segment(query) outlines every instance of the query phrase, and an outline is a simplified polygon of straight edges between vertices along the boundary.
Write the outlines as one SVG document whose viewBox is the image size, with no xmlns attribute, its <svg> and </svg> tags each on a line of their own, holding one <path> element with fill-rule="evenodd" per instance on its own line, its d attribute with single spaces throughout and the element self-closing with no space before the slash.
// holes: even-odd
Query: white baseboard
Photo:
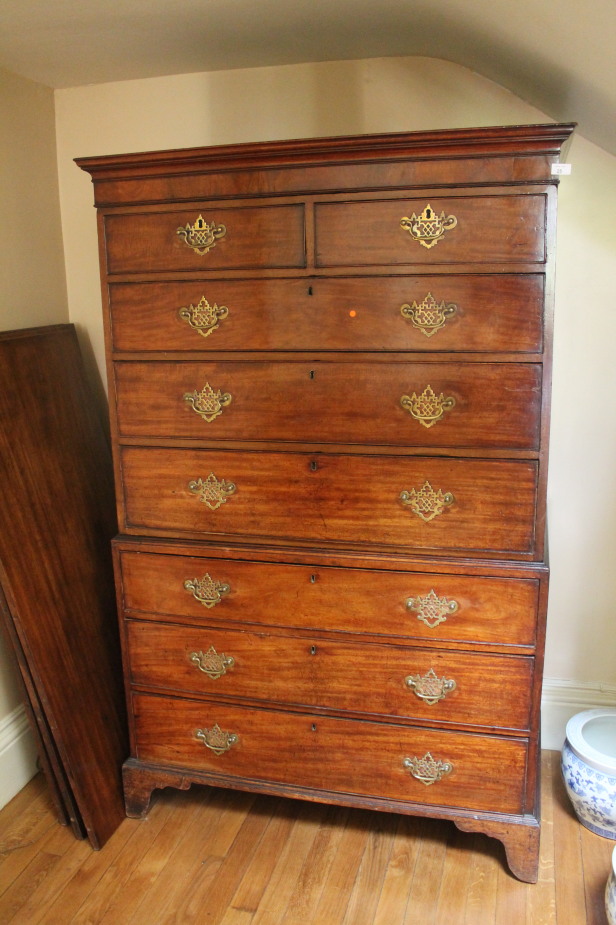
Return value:
<svg viewBox="0 0 616 925">
<path fill-rule="evenodd" d="M 603 707 L 616 707 L 616 685 L 602 682 L 584 682 L 545 678 L 543 684 L 542 707 L 542 748 L 547 749 L 560 750 L 565 740 L 566 724 L 571 717 L 582 711 Z"/>
<path fill-rule="evenodd" d="M 20 705 L 0 721 L 0 808 L 6 805 L 28 782 L 37 772 L 37 752 L 33 737 L 23 705 Z"/>
</svg>

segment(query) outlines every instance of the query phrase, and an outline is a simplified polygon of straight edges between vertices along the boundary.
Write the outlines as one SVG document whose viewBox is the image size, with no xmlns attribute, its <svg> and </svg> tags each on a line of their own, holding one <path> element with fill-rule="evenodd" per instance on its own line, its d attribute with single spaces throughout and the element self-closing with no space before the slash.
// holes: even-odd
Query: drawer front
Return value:
<svg viewBox="0 0 616 925">
<path fill-rule="evenodd" d="M 322 716 L 133 694 L 136 757 L 143 761 L 199 770 L 231 778 L 266 781 L 340 793 L 374 797 L 376 781 L 379 795 L 385 799 L 503 813 L 522 813 L 527 746 L 525 741 Z M 412 771 L 433 781 L 430 786 L 413 776 Z M 228 749 L 217 755 L 210 746 Z"/>
<path fill-rule="evenodd" d="M 319 203 L 315 204 L 316 267 L 353 266 L 375 266 L 411 264 L 468 263 L 543 263 L 545 258 L 546 198 L 544 194 L 531 193 L 506 195 L 486 195 L 474 197 L 442 197 Z M 422 235 L 430 227 L 432 236 Z M 431 221 L 424 220 L 427 208 Z M 417 235 L 407 229 L 411 226 L 415 228 Z"/>
<path fill-rule="evenodd" d="M 539 586 L 537 579 L 514 579 L 367 569 L 282 564 L 140 552 L 121 550 L 119 559 L 124 608 L 134 617 L 157 614 L 156 620 L 191 622 L 218 621 L 228 625 L 285 626 L 310 630 L 326 630 L 447 642 L 534 646 Z"/>
<path fill-rule="evenodd" d="M 104 222 L 108 273 L 113 274 L 149 271 L 182 270 L 296 268 L 305 267 L 304 208 L 302 204 L 236 208 L 208 206 L 179 211 L 114 214 L 107 215 Z M 196 231 L 192 237 L 189 230 L 200 219 L 215 228 L 216 237 L 208 248 L 206 239 Z"/>
<path fill-rule="evenodd" d="M 314 362 L 117 363 L 115 369 L 120 435 L 125 436 L 229 440 L 365 444 L 370 445 L 484 447 L 531 449 L 539 447 L 542 373 L 540 364 L 346 363 Z"/>
<path fill-rule="evenodd" d="M 319 278 L 304 279 L 218 280 L 183 282 L 110 283 L 109 290 L 114 348 L 119 351 L 316 350 L 450 351 L 480 352 L 499 351 L 527 353 L 542 351 L 543 274 L 503 275 Z"/>
<path fill-rule="evenodd" d="M 142 621 L 128 621 L 127 632 L 131 681 L 135 685 L 231 698 L 243 698 L 367 714 L 526 731 L 529 725 L 533 658 L 441 652 L 435 649 L 407 648 L 275 635 L 225 629 L 181 627 Z"/>
<path fill-rule="evenodd" d="M 378 545 L 438 551 L 466 550 L 531 553 L 533 545 L 537 465 L 527 461 L 493 461 L 437 458 L 308 454 L 122 447 L 127 532 L 157 531 L 201 536 L 237 536 L 306 541 L 322 545 L 328 542 L 373 546 Z"/>
</svg>

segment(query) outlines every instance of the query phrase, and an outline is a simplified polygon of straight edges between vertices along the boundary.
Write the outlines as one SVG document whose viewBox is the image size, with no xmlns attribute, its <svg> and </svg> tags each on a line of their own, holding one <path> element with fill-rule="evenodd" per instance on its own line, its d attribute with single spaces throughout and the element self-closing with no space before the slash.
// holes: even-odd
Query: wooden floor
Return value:
<svg viewBox="0 0 616 925">
<path fill-rule="evenodd" d="M 55 821 L 44 783 L 39 774 L 0 814 L 0 923 L 36 924 L 103 923 L 107 925 L 187 925 L 192 922 L 213 925 L 464 925 L 536 925 L 606 925 L 603 897 L 614 842 L 594 835 L 576 822 L 560 781 L 558 752 L 543 752 L 543 820 L 540 879 L 536 885 L 521 884 L 508 873 L 501 844 L 482 835 L 462 834 L 452 823 L 383 814 L 198 787 L 186 792 L 166 790 L 157 794 L 146 821 L 125 820 L 103 850 L 95 852 Z"/>
</svg>

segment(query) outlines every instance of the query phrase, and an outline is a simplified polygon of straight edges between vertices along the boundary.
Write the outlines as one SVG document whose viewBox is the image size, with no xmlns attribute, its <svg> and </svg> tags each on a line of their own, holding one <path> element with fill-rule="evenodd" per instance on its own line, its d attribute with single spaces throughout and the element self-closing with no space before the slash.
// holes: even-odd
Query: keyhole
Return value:
<svg viewBox="0 0 616 925">
<path fill-rule="evenodd" d="M 315 656 L 317 651 L 317 647 L 316 645 L 312 645 L 310 648 L 310 654 L 314 656 L 314 654 Z"/>
<path fill-rule="evenodd" d="M 316 583 L 317 578 L 316 574 L 312 574 L 310 578 L 310 583 Z"/>
<path fill-rule="evenodd" d="M 313 723 L 311 726 L 312 731 L 315 732 L 316 732 L 317 727 L 316 724 Z"/>
<path fill-rule="evenodd" d="M 311 472 L 312 471 L 317 471 L 318 465 L 317 461 L 315 460 L 311 460 L 310 465 Z"/>
<path fill-rule="evenodd" d="M 427 208 L 425 213 L 427 219 L 430 219 L 432 215 L 431 209 Z"/>
<path fill-rule="evenodd" d="M 310 286 L 308 288 L 308 295 L 311 296 L 313 295 L 313 288 L 314 287 Z"/>
<path fill-rule="evenodd" d="M 315 370 L 310 370 L 309 376 L 311 380 L 314 380 L 315 376 Z"/>
</svg>

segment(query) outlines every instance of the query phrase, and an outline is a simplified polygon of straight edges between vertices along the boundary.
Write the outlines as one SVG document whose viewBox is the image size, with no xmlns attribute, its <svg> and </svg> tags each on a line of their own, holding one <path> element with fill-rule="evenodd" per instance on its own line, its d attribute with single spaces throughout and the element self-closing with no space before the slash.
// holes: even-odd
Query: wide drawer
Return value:
<svg viewBox="0 0 616 925">
<path fill-rule="evenodd" d="M 120 547 L 118 577 L 123 597 L 123 606 L 132 618 L 156 615 L 156 620 L 190 622 L 218 621 L 226 625 L 284 626 L 307 630 L 325 630 L 461 644 L 535 646 L 539 583 L 536 579 L 484 577 L 417 571 L 397 571 L 264 562 L 136 551 Z"/>
<path fill-rule="evenodd" d="M 530 353 L 542 350 L 542 328 L 544 278 L 542 274 L 504 275 L 445 275 L 288 279 L 211 280 L 183 282 L 110 283 L 109 288 L 114 349 L 118 351 L 333 350 L 511 352 Z"/>
<path fill-rule="evenodd" d="M 307 638 L 224 629 L 177 626 L 141 621 L 128 621 L 126 628 L 131 682 L 136 685 L 190 693 L 196 693 L 358 713 L 374 714 L 387 717 L 528 731 L 534 659 L 526 657 L 489 655 L 367 644 L 357 641 L 334 642 L 317 637 Z"/>
<path fill-rule="evenodd" d="M 471 263 L 478 264 L 543 263 L 545 259 L 546 195 L 537 193 L 496 195 L 431 197 L 330 202 L 315 204 L 316 267 L 379 266 L 408 264 Z M 408 228 L 415 228 L 417 235 Z"/>
<path fill-rule="evenodd" d="M 526 554 L 533 552 L 537 473 L 536 462 L 382 456 L 143 448 L 127 446 L 121 448 L 127 532 L 208 536 L 237 536 L 353 545 L 382 546 L 450 553 L 455 550 Z"/>
<path fill-rule="evenodd" d="M 136 212 L 105 215 L 104 230 L 106 245 L 107 271 L 111 274 L 148 271 L 181 270 L 297 268 L 305 266 L 304 205 L 300 203 L 289 205 L 273 205 L 249 207 L 197 207 L 184 211 Z M 209 238 L 206 231 L 189 230 L 200 221 L 214 228 L 212 243 L 207 247 Z"/>
<path fill-rule="evenodd" d="M 120 436 L 283 442 L 444 446 L 537 449 L 540 433 L 542 367 L 538 364 L 326 362 L 249 362 L 205 363 L 116 363 L 115 372 Z"/>
<path fill-rule="evenodd" d="M 133 693 L 135 757 L 143 761 L 203 771 L 228 778 L 268 781 L 325 791 L 420 803 L 503 813 L 523 813 L 527 742 L 519 740 L 357 720 L 252 708 Z"/>
</svg>

